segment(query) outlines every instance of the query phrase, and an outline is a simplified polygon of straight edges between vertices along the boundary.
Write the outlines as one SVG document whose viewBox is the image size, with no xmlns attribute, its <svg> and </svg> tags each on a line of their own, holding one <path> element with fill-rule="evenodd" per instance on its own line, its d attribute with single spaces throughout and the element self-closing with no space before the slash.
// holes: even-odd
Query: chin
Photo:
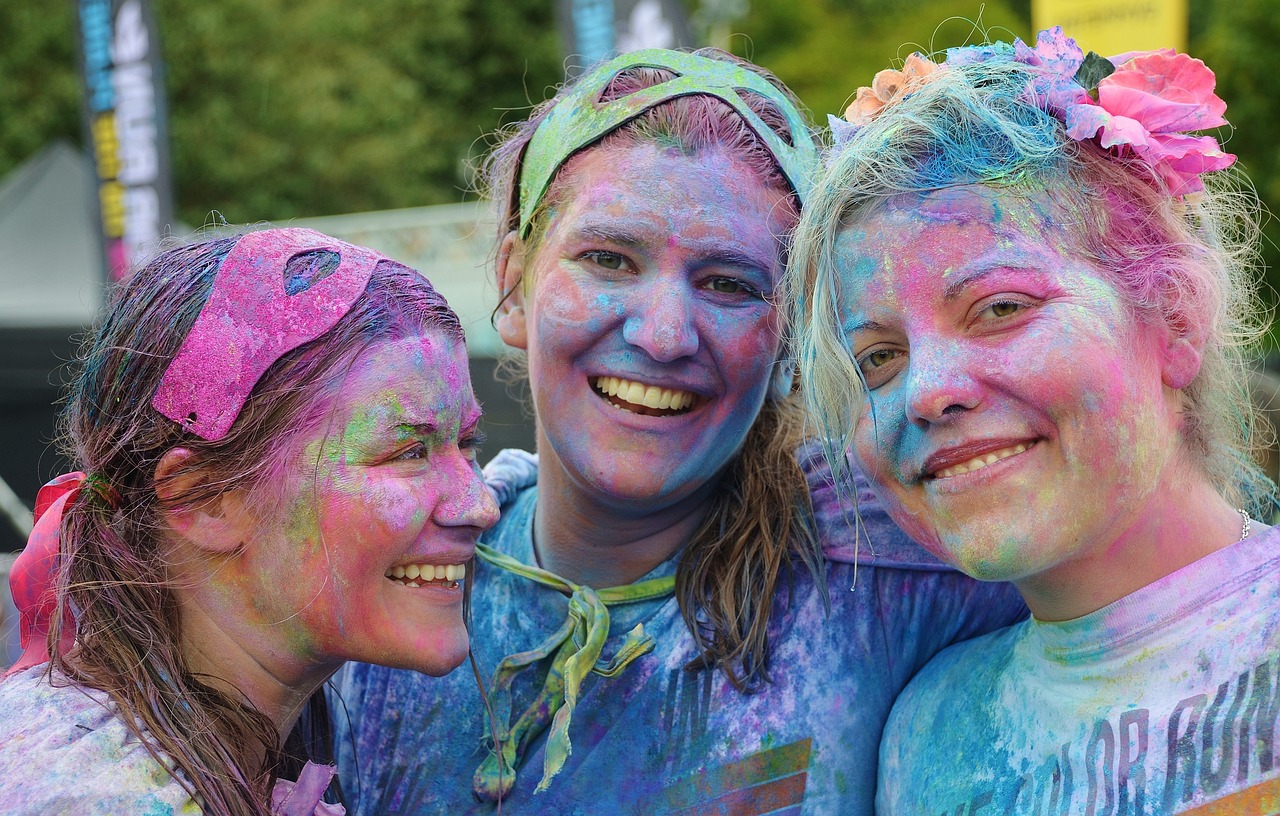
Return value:
<svg viewBox="0 0 1280 816">
<path fill-rule="evenodd" d="M 456 624 L 444 625 L 436 624 L 429 628 L 415 629 L 414 634 L 399 638 L 393 643 L 382 643 L 370 653 L 348 655 L 347 659 L 414 671 L 433 676 L 444 676 L 466 661 L 470 648 L 469 636 L 460 619 Z"/>
</svg>

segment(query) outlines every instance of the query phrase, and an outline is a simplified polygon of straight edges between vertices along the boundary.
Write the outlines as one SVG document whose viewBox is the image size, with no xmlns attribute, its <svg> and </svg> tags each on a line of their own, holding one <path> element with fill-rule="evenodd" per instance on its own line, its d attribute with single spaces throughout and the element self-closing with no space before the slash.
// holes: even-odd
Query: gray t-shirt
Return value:
<svg viewBox="0 0 1280 816">
<path fill-rule="evenodd" d="M 613 655 L 626 632 L 640 622 L 657 647 L 612 679 L 589 675 L 569 728 L 573 752 L 545 792 L 533 791 L 542 776 L 546 732 L 536 735 L 524 753 L 514 789 L 503 802 L 503 814 L 736 813 L 869 815 L 873 804 L 877 745 L 892 702 L 914 673 L 946 645 L 1007 624 L 1026 615 L 1021 599 L 1010 585 L 978 583 L 941 564 L 907 539 L 889 519 L 863 481 L 836 492 L 828 469 L 813 447 L 798 453 L 808 477 L 819 528 L 828 556 L 829 616 L 806 568 L 793 568 L 791 590 L 777 593 L 770 625 L 772 682 L 753 695 L 737 691 L 722 672 L 686 670 L 697 651 L 674 597 L 614 607 L 604 657 Z M 486 754 L 482 742 L 485 711 L 471 670 L 465 666 L 443 679 L 356 663 L 345 674 L 336 711 L 339 770 L 353 815 L 494 813 L 496 804 L 473 797 L 471 779 Z M 534 647 L 565 622 L 567 598 L 555 590 L 479 562 L 473 585 L 473 649 L 486 683 L 501 657 Z M 487 544 L 527 564 L 534 563 L 532 531 L 537 490 L 519 475 L 527 459 L 504 452 L 486 471 L 487 478 L 502 483 L 503 520 L 486 535 Z M 546 672 L 545 662 L 527 669 L 513 684 L 513 721 L 538 694 Z M 857 539 L 850 511 L 857 501 L 864 530 L 857 567 L 853 562 Z M 647 578 L 674 574 L 679 555 L 658 566 Z"/>
<path fill-rule="evenodd" d="M 1280 803 L 1280 745 L 1276 729 L 1280 704 L 1280 531 L 1276 527 L 1209 555 L 1089 615 L 1059 624 L 1030 621 L 944 651 L 912 682 L 895 707 L 882 744 L 877 812 L 883 816 L 918 814 L 1024 814 L 1137 816 L 1159 814 L 1273 814 Z"/>
</svg>

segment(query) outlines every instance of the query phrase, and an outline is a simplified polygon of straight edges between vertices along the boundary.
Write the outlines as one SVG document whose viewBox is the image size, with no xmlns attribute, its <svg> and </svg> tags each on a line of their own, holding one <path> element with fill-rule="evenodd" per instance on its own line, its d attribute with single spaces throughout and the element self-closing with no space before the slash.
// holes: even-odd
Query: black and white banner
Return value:
<svg viewBox="0 0 1280 816">
<path fill-rule="evenodd" d="M 142 249 L 164 235 L 172 222 L 173 202 L 169 163 L 162 69 L 155 21 L 144 0 L 76 0 L 78 29 L 85 94 L 86 131 L 95 161 L 101 231 L 108 279 L 117 280 L 126 275 Z"/>
</svg>

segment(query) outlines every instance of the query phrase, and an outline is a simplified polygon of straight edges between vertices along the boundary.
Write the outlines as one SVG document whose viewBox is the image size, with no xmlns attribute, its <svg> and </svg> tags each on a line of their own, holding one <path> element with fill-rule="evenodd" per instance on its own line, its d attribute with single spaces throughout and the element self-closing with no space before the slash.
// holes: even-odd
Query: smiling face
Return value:
<svg viewBox="0 0 1280 816">
<path fill-rule="evenodd" d="M 472 393 L 464 345 L 440 332 L 431 330 L 422 336 L 376 343 L 358 356 L 337 391 L 325 401 L 326 419 L 301 438 L 290 455 L 285 483 L 279 486 L 281 499 L 245 551 L 244 575 L 262 583 L 249 614 L 280 640 L 295 659 L 321 664 L 344 660 L 373 662 L 438 675 L 450 671 L 465 658 L 469 645 L 462 617 L 463 580 L 479 534 L 497 521 L 498 508 L 482 481 L 475 459 L 480 410 Z"/>
<path fill-rule="evenodd" d="M 855 431 L 856 454 L 905 531 L 965 571 L 980 578 L 1012 580 L 1045 575 L 1072 563 L 1108 558 L 1107 548 L 1123 535 L 1162 479 L 1178 447 L 1177 392 L 1164 384 L 1163 333 L 1136 321 L 1109 280 L 1073 250 L 1059 210 L 1040 198 L 1025 199 L 979 187 L 962 187 L 926 195 L 898 198 L 841 232 L 837 242 L 845 332 L 869 388 Z"/>
<path fill-rule="evenodd" d="M 529 375 L 538 418 L 541 467 L 561 467 L 572 483 L 599 501 L 654 509 L 709 492 L 718 474 L 736 453 L 764 403 L 779 350 L 779 314 L 770 301 L 782 273 L 781 239 L 795 219 L 786 193 L 763 185 L 746 166 L 718 151 L 688 155 L 649 144 L 591 149 L 571 162 L 546 232 L 525 272 L 532 282 L 519 332 L 504 331 L 504 340 L 528 350 Z"/>
</svg>

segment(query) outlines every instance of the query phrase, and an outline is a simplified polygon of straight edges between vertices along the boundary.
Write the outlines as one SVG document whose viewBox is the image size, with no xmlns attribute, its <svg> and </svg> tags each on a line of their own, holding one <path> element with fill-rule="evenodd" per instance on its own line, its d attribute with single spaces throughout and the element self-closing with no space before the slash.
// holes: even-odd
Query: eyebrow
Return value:
<svg viewBox="0 0 1280 816">
<path fill-rule="evenodd" d="M 753 254 L 721 246 L 716 241 L 714 246 L 709 247 L 700 242 L 695 241 L 689 246 L 701 254 L 704 262 L 766 271 L 770 270 L 782 260 L 776 251 L 767 260 Z M 578 240 L 591 239 L 606 242 L 632 249 L 643 249 L 647 242 L 625 228 L 606 223 L 588 223 L 576 225 L 570 236 Z"/>
<path fill-rule="evenodd" d="M 432 423 L 397 422 L 388 429 L 390 432 L 399 434 L 408 432 L 406 435 L 417 437 L 424 437 L 433 435 L 438 432 L 438 427 Z"/>
<path fill-rule="evenodd" d="M 961 296 L 964 291 L 979 281 L 991 275 L 1016 271 L 1041 276 L 1049 273 L 1039 265 L 1030 265 L 1023 263 L 1017 264 L 1005 262 L 1001 259 L 992 259 L 990 263 L 977 268 L 966 275 L 950 283 L 943 292 L 943 301 L 949 303 L 953 302 Z"/>
<path fill-rule="evenodd" d="M 842 327 L 842 333 L 846 335 L 867 331 L 878 332 L 886 332 L 888 327 L 884 324 L 873 320 L 863 320 L 856 323 L 845 323 Z"/>
<path fill-rule="evenodd" d="M 628 247 L 641 247 L 645 242 L 634 234 L 621 227 L 609 224 L 595 223 L 589 223 L 575 225 L 570 236 L 577 239 L 591 239 L 620 245 Z"/>
</svg>

